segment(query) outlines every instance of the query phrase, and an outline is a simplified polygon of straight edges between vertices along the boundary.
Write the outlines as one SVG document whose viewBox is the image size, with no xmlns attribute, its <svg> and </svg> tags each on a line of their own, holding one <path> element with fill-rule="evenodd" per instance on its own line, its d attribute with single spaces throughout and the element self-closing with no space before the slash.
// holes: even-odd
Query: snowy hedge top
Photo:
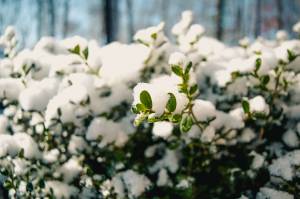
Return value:
<svg viewBox="0 0 300 199">
<path fill-rule="evenodd" d="M 228 46 L 213 38 L 204 36 L 205 30 L 201 25 L 193 24 L 193 14 L 189 11 L 184 11 L 178 23 L 171 29 L 176 39 L 175 44 L 164 35 L 164 23 L 138 31 L 134 37 L 135 42 L 131 44 L 112 43 L 104 46 L 77 36 L 61 40 L 48 37 L 41 38 L 34 48 L 16 51 L 17 39 L 13 27 L 8 27 L 0 39 L 0 44 L 5 55 L 0 61 L 0 94 L 2 110 L 0 117 L 0 150 L 1 180 L 10 198 L 69 198 L 73 197 L 86 198 L 221 198 L 299 198 L 300 134 L 300 57 L 300 39 L 288 39 L 287 32 L 279 31 L 275 40 L 256 39 L 252 44 L 247 38 L 242 39 L 239 46 Z M 294 31 L 300 33 L 299 23 L 294 26 Z"/>
</svg>

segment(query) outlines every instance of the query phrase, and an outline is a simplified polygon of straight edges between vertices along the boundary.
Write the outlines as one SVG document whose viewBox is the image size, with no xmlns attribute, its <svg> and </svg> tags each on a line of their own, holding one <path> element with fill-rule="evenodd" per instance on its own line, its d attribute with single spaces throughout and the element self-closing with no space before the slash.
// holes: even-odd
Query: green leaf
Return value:
<svg viewBox="0 0 300 199">
<path fill-rule="evenodd" d="M 247 100 L 243 100 L 242 103 L 242 107 L 245 113 L 250 113 L 250 106 L 248 101 Z"/>
<path fill-rule="evenodd" d="M 288 59 L 290 62 L 294 61 L 297 57 L 291 50 L 287 50 L 288 55 Z"/>
<path fill-rule="evenodd" d="M 134 121 L 134 126 L 139 126 L 148 116 L 148 114 L 140 114 L 139 116 L 138 114 Z"/>
<path fill-rule="evenodd" d="M 190 88 L 189 94 L 190 93 L 191 96 L 192 94 L 193 96 L 194 92 L 195 94 L 198 89 L 198 85 L 196 84 L 194 85 Z"/>
<path fill-rule="evenodd" d="M 176 75 L 181 77 L 183 74 L 182 68 L 181 67 L 177 65 L 173 65 L 171 69 L 172 69 L 172 72 L 176 74 Z"/>
<path fill-rule="evenodd" d="M 23 148 L 19 151 L 18 156 L 20 158 L 24 158 L 24 149 Z"/>
<path fill-rule="evenodd" d="M 133 106 L 131 109 L 134 114 L 138 114 L 140 112 L 136 106 Z"/>
<path fill-rule="evenodd" d="M 3 186 L 8 190 L 12 188 L 13 188 L 13 184 L 11 180 L 8 179 L 4 181 Z"/>
<path fill-rule="evenodd" d="M 231 73 L 231 78 L 234 80 L 242 75 L 240 73 L 239 71 L 236 71 Z"/>
<path fill-rule="evenodd" d="M 192 62 L 189 62 L 186 67 L 185 70 L 185 74 L 188 74 L 190 71 L 192 67 Z"/>
<path fill-rule="evenodd" d="M 28 182 L 26 186 L 26 191 L 31 192 L 33 191 L 33 184 L 30 182 Z"/>
<path fill-rule="evenodd" d="M 174 123 L 177 123 L 181 121 L 182 116 L 179 114 L 175 114 L 171 116 L 170 116 L 169 120 Z"/>
<path fill-rule="evenodd" d="M 147 108 L 145 107 L 146 106 L 140 103 L 138 103 L 137 105 L 136 103 L 136 108 L 139 112 L 143 112 L 147 110 Z"/>
<path fill-rule="evenodd" d="M 73 49 L 69 49 L 69 52 L 79 55 L 80 55 L 80 46 L 77 44 Z"/>
<path fill-rule="evenodd" d="M 146 108 L 151 109 L 152 107 L 152 100 L 150 94 L 145 90 L 143 90 L 140 94 L 140 100 L 141 102 Z"/>
<path fill-rule="evenodd" d="M 41 189 L 45 188 L 45 181 L 42 179 L 40 179 L 38 183 L 40 188 L 43 188 Z"/>
<path fill-rule="evenodd" d="M 57 111 L 58 116 L 61 117 L 62 113 L 61 108 L 58 108 Z"/>
<path fill-rule="evenodd" d="M 157 33 L 153 33 L 152 35 L 151 33 L 151 38 L 155 40 L 157 39 Z"/>
<path fill-rule="evenodd" d="M 175 111 L 177 105 L 176 98 L 173 93 L 168 93 L 170 97 L 167 103 L 166 107 L 169 112 L 171 112 Z"/>
<path fill-rule="evenodd" d="M 191 116 L 188 116 L 184 117 L 181 121 L 180 126 L 180 130 L 183 132 L 188 132 L 191 128 L 193 124 L 193 120 Z"/>
<path fill-rule="evenodd" d="M 255 73 L 257 73 L 261 66 L 261 58 L 257 58 L 256 60 L 255 67 Z"/>
<path fill-rule="evenodd" d="M 265 85 L 264 86 L 268 84 L 270 80 L 270 79 L 269 75 L 264 75 L 260 77 L 261 84 Z"/>
<path fill-rule="evenodd" d="M 84 58 L 87 60 L 89 55 L 89 50 L 87 46 L 83 51 Z"/>
</svg>

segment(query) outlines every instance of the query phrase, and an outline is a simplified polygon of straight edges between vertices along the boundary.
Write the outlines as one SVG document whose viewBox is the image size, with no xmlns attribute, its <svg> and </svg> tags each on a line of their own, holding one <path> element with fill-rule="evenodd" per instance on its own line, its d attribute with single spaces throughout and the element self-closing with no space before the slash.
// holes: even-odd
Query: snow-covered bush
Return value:
<svg viewBox="0 0 300 199">
<path fill-rule="evenodd" d="M 0 38 L 0 43 L 5 55 L 0 61 L 0 96 L 1 100 L 0 131 L 0 179 L 6 196 L 13 198 L 197 198 L 300 198 L 300 193 L 300 66 L 300 40 L 289 40 L 285 31 L 279 31 L 274 41 L 259 38 L 251 43 L 247 38 L 242 39 L 239 46 L 228 46 L 213 38 L 205 36 L 205 30 L 201 25 L 193 24 L 193 13 L 185 10 L 180 21 L 172 29 L 176 42 L 164 35 L 164 23 L 137 32 L 132 44 L 113 43 L 100 47 L 96 42 L 77 37 L 60 40 L 44 36 L 32 49 L 16 51 L 17 39 L 13 28 L 9 27 Z M 299 33 L 299 23 L 293 29 Z"/>
</svg>

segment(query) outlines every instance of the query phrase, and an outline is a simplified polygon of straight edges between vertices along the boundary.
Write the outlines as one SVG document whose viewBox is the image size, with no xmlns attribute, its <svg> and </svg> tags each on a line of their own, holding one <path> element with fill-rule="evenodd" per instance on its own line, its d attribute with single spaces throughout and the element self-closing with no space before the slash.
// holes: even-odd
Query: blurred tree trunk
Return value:
<svg viewBox="0 0 300 199">
<path fill-rule="evenodd" d="M 64 0 L 63 9 L 63 37 L 66 37 L 68 32 L 69 26 L 68 18 L 69 14 L 69 0 Z"/>
<path fill-rule="evenodd" d="M 132 42 L 134 33 L 134 29 L 133 14 L 133 7 L 132 3 L 133 4 L 132 0 L 126 0 L 127 12 L 128 28 L 128 41 L 131 42 Z"/>
<path fill-rule="evenodd" d="M 42 34 L 42 22 L 43 20 L 42 21 L 43 14 L 42 16 L 43 5 L 43 1 L 41 0 L 36 0 L 37 8 L 36 12 L 37 24 L 37 37 L 38 39 L 41 38 Z"/>
<path fill-rule="evenodd" d="M 216 36 L 220 41 L 223 37 L 224 30 L 223 23 L 225 12 L 225 0 L 217 0 L 217 5 L 216 3 L 217 8 L 217 12 L 216 23 L 217 26 L 216 31 Z"/>
<path fill-rule="evenodd" d="M 240 1 L 237 1 L 237 5 L 236 20 L 236 37 L 237 39 L 241 39 L 242 35 L 241 33 L 242 31 L 242 13 L 241 9 L 242 10 Z"/>
<path fill-rule="evenodd" d="M 48 27 L 49 35 L 51 36 L 55 36 L 55 13 L 54 0 L 49 0 L 47 1 L 48 5 L 48 10 L 49 22 Z"/>
<path fill-rule="evenodd" d="M 283 7 L 282 0 L 276 0 L 277 11 L 277 15 L 278 29 L 282 29 L 284 28 L 283 25 L 284 25 L 283 22 Z"/>
<path fill-rule="evenodd" d="M 104 24 L 106 36 L 106 42 L 108 43 L 116 40 L 117 38 L 117 33 L 118 19 L 117 21 L 118 15 L 118 1 L 116 0 L 104 0 Z"/>
<path fill-rule="evenodd" d="M 256 16 L 255 20 L 256 18 L 255 23 L 255 37 L 258 37 L 261 33 L 261 0 L 256 0 L 256 8 L 255 10 L 256 14 L 255 18 Z"/>
</svg>

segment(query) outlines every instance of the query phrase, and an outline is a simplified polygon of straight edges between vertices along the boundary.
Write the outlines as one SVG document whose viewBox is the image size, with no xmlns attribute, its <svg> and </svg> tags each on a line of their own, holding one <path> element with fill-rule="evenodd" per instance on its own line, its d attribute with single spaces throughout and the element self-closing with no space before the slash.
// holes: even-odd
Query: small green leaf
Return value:
<svg viewBox="0 0 300 199">
<path fill-rule="evenodd" d="M 181 121 L 180 126 L 180 130 L 183 132 L 188 132 L 191 128 L 193 124 L 193 120 L 191 116 L 188 116 L 184 117 Z"/>
<path fill-rule="evenodd" d="M 137 115 L 137 116 L 134 121 L 134 126 L 138 126 L 149 116 L 146 114 L 141 114 Z"/>
<path fill-rule="evenodd" d="M 33 184 L 30 182 L 28 182 L 26 186 L 26 191 L 31 192 L 33 191 Z"/>
<path fill-rule="evenodd" d="M 245 113 L 250 113 L 250 106 L 248 101 L 244 100 L 242 102 L 242 107 Z"/>
<path fill-rule="evenodd" d="M 87 46 L 83 51 L 82 53 L 83 53 L 85 59 L 87 60 L 89 55 L 89 50 Z"/>
<path fill-rule="evenodd" d="M 140 94 L 140 100 L 141 102 L 146 108 L 151 109 L 152 107 L 152 100 L 150 94 L 145 90 L 143 90 Z"/>
<path fill-rule="evenodd" d="M 151 38 L 155 40 L 157 39 L 157 33 L 153 33 L 152 35 L 151 33 Z"/>
<path fill-rule="evenodd" d="M 133 106 L 131 109 L 134 114 L 138 114 L 140 112 L 137 108 L 136 106 Z"/>
<path fill-rule="evenodd" d="M 45 181 L 42 179 L 40 179 L 38 183 L 40 188 L 43 188 L 41 189 L 45 188 Z"/>
<path fill-rule="evenodd" d="M 62 113 L 61 108 L 58 108 L 57 111 L 58 116 L 61 117 Z"/>
<path fill-rule="evenodd" d="M 171 116 L 170 116 L 169 120 L 174 123 L 177 123 L 181 121 L 182 116 L 179 114 L 175 114 Z"/>
<path fill-rule="evenodd" d="M 176 75 L 181 77 L 183 74 L 182 68 L 181 67 L 177 65 L 173 65 L 171 69 L 172 69 L 172 72 L 176 74 Z"/>
<path fill-rule="evenodd" d="M 239 71 L 236 71 L 231 73 L 231 78 L 234 80 L 242 75 L 240 73 Z"/>
<path fill-rule="evenodd" d="M 195 94 L 198 89 L 198 85 L 196 84 L 194 85 L 190 88 L 189 94 L 190 93 L 191 96 L 192 94 L 193 96 L 194 92 Z"/>
<path fill-rule="evenodd" d="M 171 112 L 175 111 L 177 105 L 176 98 L 173 93 L 168 93 L 170 97 L 167 103 L 166 107 L 169 112 Z"/>
<path fill-rule="evenodd" d="M 19 151 L 18 156 L 20 158 L 24 158 L 24 149 L 23 148 Z"/>
<path fill-rule="evenodd" d="M 190 71 L 192 67 L 192 62 L 189 62 L 186 67 L 185 70 L 185 74 L 188 74 Z"/>
<path fill-rule="evenodd" d="M 255 67 L 255 73 L 257 73 L 261 66 L 261 58 L 257 58 L 256 60 Z"/>
<path fill-rule="evenodd" d="M 260 77 L 261 84 L 265 85 L 264 86 L 268 84 L 270 80 L 270 79 L 269 75 L 264 75 Z"/>
<path fill-rule="evenodd" d="M 4 181 L 3 186 L 8 190 L 12 188 L 13 188 L 13 184 L 11 180 L 8 179 Z"/>
<path fill-rule="evenodd" d="M 288 59 L 290 62 L 294 61 L 297 57 L 291 50 L 287 50 L 288 54 Z"/>
<path fill-rule="evenodd" d="M 80 55 L 80 46 L 77 44 L 73 49 L 69 49 L 69 52 L 79 55 Z"/>
<path fill-rule="evenodd" d="M 147 108 L 145 107 L 146 106 L 140 103 L 138 103 L 137 105 L 136 103 L 136 108 L 139 112 L 143 112 L 147 110 Z"/>
</svg>

